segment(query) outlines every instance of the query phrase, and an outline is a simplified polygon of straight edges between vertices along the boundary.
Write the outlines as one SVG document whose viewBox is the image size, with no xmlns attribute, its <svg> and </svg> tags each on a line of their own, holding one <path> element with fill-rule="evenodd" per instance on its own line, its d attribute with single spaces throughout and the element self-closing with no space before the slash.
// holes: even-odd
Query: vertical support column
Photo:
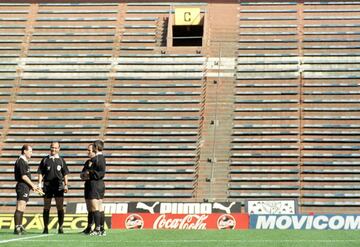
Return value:
<svg viewBox="0 0 360 247">
<path fill-rule="evenodd" d="M 199 185 L 201 186 L 201 183 L 199 183 L 199 175 L 201 172 L 200 163 L 201 165 L 201 151 L 203 147 L 204 143 L 203 136 L 204 127 L 205 119 L 205 111 L 207 95 L 207 83 L 205 75 L 206 75 L 207 71 L 206 66 L 207 62 L 207 58 L 204 62 L 204 76 L 202 82 L 201 102 L 199 127 L 198 130 L 198 137 L 196 159 L 196 170 L 195 168 L 196 174 L 196 180 L 195 180 L 193 196 L 195 199 L 200 198 L 201 198 L 201 187 L 199 189 Z"/>
<path fill-rule="evenodd" d="M 298 197 L 300 207 L 299 208 L 299 212 L 302 213 L 302 188 L 303 184 L 302 181 L 303 159 L 302 160 L 303 154 L 303 97 L 303 58 L 303 48 L 304 24 L 303 19 L 304 21 L 303 15 L 304 1 L 300 0 L 297 4 L 297 10 L 298 16 L 297 14 L 298 22 L 297 28 L 298 40 L 298 64 L 299 68 L 298 87 L 299 100 L 298 105 L 299 103 L 298 112 L 299 110 L 298 139 L 298 167 L 299 175 L 298 173 L 299 179 L 299 199 Z"/>
<path fill-rule="evenodd" d="M 202 181 L 204 180 L 203 173 L 201 157 L 202 159 L 201 152 L 204 146 L 204 134 L 203 134 L 205 126 L 205 119 L 207 99 L 207 78 L 206 76 L 208 72 L 208 57 L 205 58 L 204 65 L 204 71 L 202 91 L 201 100 L 200 121 L 199 125 L 198 134 L 197 156 L 196 163 L 196 181 L 194 187 L 194 199 L 202 199 L 204 194 L 203 189 L 203 185 Z M 209 16 L 208 14 L 209 10 L 207 5 L 204 17 L 204 28 L 203 49 L 203 53 L 208 55 L 208 51 L 209 45 L 207 36 L 210 30 L 208 30 Z"/>
<path fill-rule="evenodd" d="M 169 11 L 169 15 L 167 29 L 168 30 L 167 34 L 167 38 L 166 43 L 167 49 L 173 48 L 172 47 L 173 41 L 173 37 L 172 26 L 174 21 L 173 20 L 173 5 L 170 5 Z"/>
<path fill-rule="evenodd" d="M 106 135 L 107 130 L 111 104 L 112 100 L 113 90 L 116 78 L 118 59 L 120 55 L 121 38 L 124 31 L 123 24 L 124 24 L 124 20 L 126 13 L 126 3 L 119 3 L 117 7 L 118 9 L 117 18 L 116 16 L 117 22 L 115 34 L 112 54 L 111 61 L 112 62 L 109 73 L 107 89 L 106 99 L 104 107 L 104 111 L 102 128 L 100 132 L 100 139 L 104 140 Z"/>
</svg>

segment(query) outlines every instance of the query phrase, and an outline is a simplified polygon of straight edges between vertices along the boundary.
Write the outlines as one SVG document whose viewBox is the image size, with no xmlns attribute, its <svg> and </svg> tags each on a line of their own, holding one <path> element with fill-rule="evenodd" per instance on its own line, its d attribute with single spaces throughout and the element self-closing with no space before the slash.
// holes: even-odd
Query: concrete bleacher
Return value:
<svg viewBox="0 0 360 247">
<path fill-rule="evenodd" d="M 36 57 L 40 55 L 45 57 L 57 55 L 58 56 L 65 56 L 74 53 L 75 55 L 85 55 L 88 57 L 92 57 L 96 55 L 107 56 L 111 56 L 112 53 L 119 9 L 117 4 L 81 3 L 77 4 L 67 3 L 40 3 L 35 20 L 34 29 L 30 43 L 28 57 Z"/>
<path fill-rule="evenodd" d="M 306 8 L 304 12 L 304 52 L 306 65 L 304 72 L 304 148 L 304 163 L 302 183 L 303 202 L 307 207 L 312 208 L 319 206 L 326 207 L 343 207 L 350 208 L 357 205 L 359 190 L 356 186 L 357 175 L 360 171 L 357 163 L 358 139 L 359 128 L 358 123 L 359 115 L 357 109 L 359 105 L 357 84 L 355 83 L 358 77 L 358 61 L 359 48 L 355 44 L 353 39 L 357 34 L 356 28 L 357 24 L 353 22 L 356 18 L 353 14 L 359 5 L 349 7 L 347 2 L 338 2 L 336 11 L 330 11 L 329 3 L 316 3 L 316 11 L 312 8 L 315 3 L 305 2 Z"/>
<path fill-rule="evenodd" d="M 162 43 L 163 28 L 165 24 L 164 18 L 169 11 L 170 5 L 156 5 L 156 3 L 152 3 L 127 3 L 126 10 L 126 16 L 124 19 L 124 29 L 121 41 L 121 50 L 127 53 L 131 54 L 142 53 L 146 53 L 151 54 L 154 49 Z"/>
<path fill-rule="evenodd" d="M 191 201 L 214 200 L 278 199 L 297 198 L 302 212 L 356 212 L 359 206 L 360 192 L 359 183 L 360 115 L 359 84 L 360 72 L 359 20 L 360 2 L 284 1 L 274 2 L 242 0 L 234 4 L 237 17 L 224 29 L 214 16 L 223 6 L 208 2 L 48 3 L 0 3 L 0 205 L 14 206 L 13 164 L 23 143 L 28 142 L 34 146 L 34 155 L 30 170 L 35 171 L 41 157 L 47 154 L 50 142 L 56 140 L 61 142 L 62 152 L 70 167 L 71 190 L 67 202 L 83 200 L 83 183 L 78 176 L 86 157 L 86 146 L 95 139 L 105 139 L 108 167 L 106 179 L 108 201 L 164 200 Z M 171 47 L 167 32 L 170 17 L 176 7 L 199 7 L 204 24 L 203 47 Z M 30 205 L 39 209 L 42 203 L 40 197 L 34 195 Z"/>
<path fill-rule="evenodd" d="M 267 3 L 247 2 L 240 2 L 239 15 L 240 13 L 235 91 L 233 125 L 229 172 L 228 195 L 231 199 L 262 198 L 280 199 L 285 198 L 299 198 L 299 147 L 298 143 L 299 127 L 299 95 L 297 79 L 299 75 L 299 65 L 298 58 L 294 56 L 294 52 L 298 47 L 296 24 L 297 18 L 297 10 L 293 3 L 282 2 L 270 9 L 264 8 Z"/>
<path fill-rule="evenodd" d="M 134 54 L 118 58 L 117 73 L 113 88 L 108 126 L 105 137 L 106 142 L 110 143 L 112 152 L 109 162 L 113 162 L 117 170 L 121 171 L 114 186 L 120 186 L 128 197 L 143 197 L 148 198 L 167 197 L 161 194 L 160 190 L 167 196 L 187 198 L 192 198 L 195 181 L 195 164 L 198 136 L 200 104 L 201 100 L 202 76 L 204 59 L 198 55 L 148 55 Z M 135 183 L 126 187 L 122 185 L 125 181 Z M 119 158 L 126 160 L 119 164 Z M 160 184 L 167 184 L 163 188 Z M 167 169 L 163 166 L 172 166 Z M 185 64 L 191 64 L 191 68 Z M 172 192 L 166 192 L 169 188 Z"/>
<path fill-rule="evenodd" d="M 1 78 L 6 84 L 2 85 L 0 114 L 0 127 L 5 131 L 1 152 L 1 201 L 11 201 L 14 197 L 13 182 L 13 164 L 23 143 L 33 144 L 34 152 L 30 168 L 34 172 L 41 157 L 48 153 L 50 141 L 61 141 L 62 155 L 69 165 L 72 173 L 70 177 L 71 191 L 67 196 L 69 201 L 83 201 L 83 183 L 78 176 L 86 156 L 86 146 L 94 140 L 104 138 L 106 145 L 106 154 L 108 162 L 106 179 L 109 201 L 119 198 L 133 199 L 140 198 L 182 198 L 187 201 L 194 197 L 197 149 L 205 60 L 202 54 L 143 54 L 142 50 L 153 49 L 162 45 L 157 39 L 162 32 L 164 9 L 170 9 L 170 4 L 148 4 L 148 8 L 160 8 L 160 11 L 145 11 L 136 14 L 136 8 L 147 9 L 143 4 L 91 3 L 39 3 L 32 21 L 32 33 L 27 31 L 27 16 L 30 4 L 21 6 L 22 10 L 12 11 L 20 17 L 13 23 L 1 16 L 2 4 L 0 7 L 0 42 L 3 43 L 0 73 Z M 32 204 L 35 208 L 42 204 L 41 199 L 35 195 Z M 15 30 L 11 36 L 4 34 L 11 29 Z M 13 8 L 18 9 L 19 5 L 14 4 Z M 11 108 L 11 115 L 6 111 Z"/>
<path fill-rule="evenodd" d="M 317 212 L 320 206 L 324 212 L 333 212 L 342 207 L 351 212 L 355 212 L 359 197 L 359 189 L 356 185 L 359 167 L 356 161 L 358 157 L 359 143 L 358 85 L 359 71 L 358 61 L 359 47 L 355 42 L 359 32 L 356 13 L 360 10 L 358 2 L 317 2 L 305 1 L 303 6 L 296 2 L 282 2 L 266 8 L 271 3 L 261 2 L 241 1 L 240 5 L 238 65 L 235 97 L 232 154 L 229 184 L 229 198 L 298 198 L 303 210 Z M 297 21 L 303 21 L 303 28 L 299 34 Z M 297 6 L 301 6 L 301 14 L 304 19 L 299 19 Z M 294 57 L 294 49 L 298 50 L 298 56 Z"/>
<path fill-rule="evenodd" d="M 6 119 L 10 113 L 8 107 L 12 97 L 14 81 L 17 76 L 17 69 L 21 52 L 21 45 L 25 35 L 26 19 L 28 12 L 28 8 L 31 4 L 23 4 L 7 5 L 1 2 L 0 7 L 1 11 L 0 12 L 0 60 L 0 137 L 5 131 L 7 123 Z"/>
</svg>

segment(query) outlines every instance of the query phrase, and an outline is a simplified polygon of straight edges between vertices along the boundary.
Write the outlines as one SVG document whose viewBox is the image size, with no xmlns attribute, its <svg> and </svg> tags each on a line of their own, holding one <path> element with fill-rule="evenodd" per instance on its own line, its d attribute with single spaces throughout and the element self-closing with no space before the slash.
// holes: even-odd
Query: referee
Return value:
<svg viewBox="0 0 360 247">
<path fill-rule="evenodd" d="M 15 164 L 14 169 L 15 180 L 17 181 L 16 187 L 17 201 L 16 206 L 16 210 L 14 214 L 15 225 L 14 234 L 20 235 L 25 233 L 25 230 L 22 224 L 23 214 L 26 208 L 27 203 L 29 199 L 30 188 L 34 191 L 39 191 L 39 189 L 32 183 L 31 178 L 30 168 L 29 167 L 28 162 L 32 155 L 32 147 L 26 144 L 22 146 L 21 153 L 20 157 L 16 160 Z"/>
<path fill-rule="evenodd" d="M 58 233 L 63 235 L 64 209 L 63 211 L 64 193 L 68 193 L 68 177 L 69 171 L 65 161 L 62 157 L 59 156 L 60 146 L 59 142 L 52 142 L 50 148 L 50 154 L 42 159 L 38 168 L 38 179 L 40 186 L 43 181 L 44 197 L 44 206 L 43 215 L 44 229 L 43 234 L 48 234 L 49 214 L 50 214 L 51 202 L 52 198 L 55 197 L 56 204 L 58 216 L 58 222 L 59 224 Z"/>
<path fill-rule="evenodd" d="M 84 187 L 84 196 L 87 208 L 88 214 L 88 224 L 86 228 L 81 232 L 85 234 L 90 234 L 92 229 L 92 227 L 94 220 L 93 214 L 94 214 L 92 207 L 90 195 L 91 189 L 91 184 L 89 174 L 89 170 L 91 169 L 92 163 L 91 159 L 95 156 L 95 154 L 93 148 L 93 144 L 89 144 L 87 150 L 89 159 L 85 162 L 84 166 L 81 173 L 80 172 L 80 177 L 84 182 L 85 180 Z"/>
<path fill-rule="evenodd" d="M 105 185 L 103 179 L 105 175 L 106 167 L 106 162 L 104 157 L 102 153 L 104 145 L 103 141 L 97 140 L 92 144 L 95 155 L 91 160 L 91 165 L 88 170 L 88 174 L 90 182 L 89 190 L 87 194 L 90 201 L 95 223 L 95 230 L 89 234 L 92 235 L 97 235 L 102 236 L 106 235 L 104 228 L 105 215 L 102 206 L 102 202 L 104 197 L 105 191 Z"/>
</svg>

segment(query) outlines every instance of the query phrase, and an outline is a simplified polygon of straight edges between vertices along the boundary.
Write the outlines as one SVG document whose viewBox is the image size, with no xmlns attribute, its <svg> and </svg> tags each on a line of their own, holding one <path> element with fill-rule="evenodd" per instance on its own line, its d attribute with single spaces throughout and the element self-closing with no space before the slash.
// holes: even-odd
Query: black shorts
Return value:
<svg viewBox="0 0 360 247">
<path fill-rule="evenodd" d="M 64 197 L 64 186 L 62 182 L 56 181 L 45 181 L 43 190 L 45 194 L 43 198 Z"/>
<path fill-rule="evenodd" d="M 97 180 L 99 181 L 93 180 L 89 181 L 88 181 L 85 183 L 84 194 L 85 199 L 95 199 L 100 200 L 98 199 L 103 199 L 105 194 L 105 185 L 103 180 Z"/>
<path fill-rule="evenodd" d="M 18 182 L 16 185 L 16 187 L 17 201 L 22 200 L 27 202 L 29 201 L 30 189 L 28 185 L 26 183 Z"/>
</svg>

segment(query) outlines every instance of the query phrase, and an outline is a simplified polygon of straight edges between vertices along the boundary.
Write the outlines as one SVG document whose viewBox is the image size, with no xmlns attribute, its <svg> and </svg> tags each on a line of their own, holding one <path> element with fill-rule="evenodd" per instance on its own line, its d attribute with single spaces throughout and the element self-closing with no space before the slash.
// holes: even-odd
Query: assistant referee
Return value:
<svg viewBox="0 0 360 247">
<path fill-rule="evenodd" d="M 97 140 L 92 144 L 95 155 L 91 160 L 91 166 L 89 166 L 88 173 L 90 184 L 89 191 L 86 192 L 88 199 L 90 199 L 91 206 L 93 213 L 95 224 L 95 230 L 89 235 L 97 235 L 102 236 L 106 235 L 104 228 L 105 217 L 102 205 L 102 203 L 105 193 L 105 184 L 103 180 L 105 175 L 106 169 L 106 162 L 102 152 L 104 147 L 103 141 Z"/>
<path fill-rule="evenodd" d="M 16 204 L 16 210 L 14 214 L 15 225 L 14 234 L 20 235 L 25 233 L 25 230 L 22 224 L 23 214 L 26 208 L 27 203 L 29 199 L 30 189 L 34 191 L 38 190 L 37 186 L 34 185 L 31 180 L 31 175 L 29 166 L 28 162 L 32 155 L 32 147 L 26 144 L 22 146 L 21 153 L 20 157 L 16 161 L 14 167 L 14 172 L 15 180 L 17 181 L 16 188 L 17 201 Z"/>
<path fill-rule="evenodd" d="M 93 144 L 89 144 L 87 149 L 87 153 L 89 158 L 85 163 L 81 173 L 80 172 L 80 177 L 84 182 L 85 180 L 84 187 L 84 196 L 87 208 L 88 214 L 88 224 L 86 228 L 81 232 L 85 234 L 90 234 L 92 230 L 92 226 L 94 221 L 94 217 L 93 214 L 94 214 L 91 202 L 91 193 L 90 195 L 91 189 L 91 183 L 89 175 L 89 170 L 91 169 L 92 163 L 91 159 L 95 156 L 95 154 L 93 148 Z"/>
</svg>

